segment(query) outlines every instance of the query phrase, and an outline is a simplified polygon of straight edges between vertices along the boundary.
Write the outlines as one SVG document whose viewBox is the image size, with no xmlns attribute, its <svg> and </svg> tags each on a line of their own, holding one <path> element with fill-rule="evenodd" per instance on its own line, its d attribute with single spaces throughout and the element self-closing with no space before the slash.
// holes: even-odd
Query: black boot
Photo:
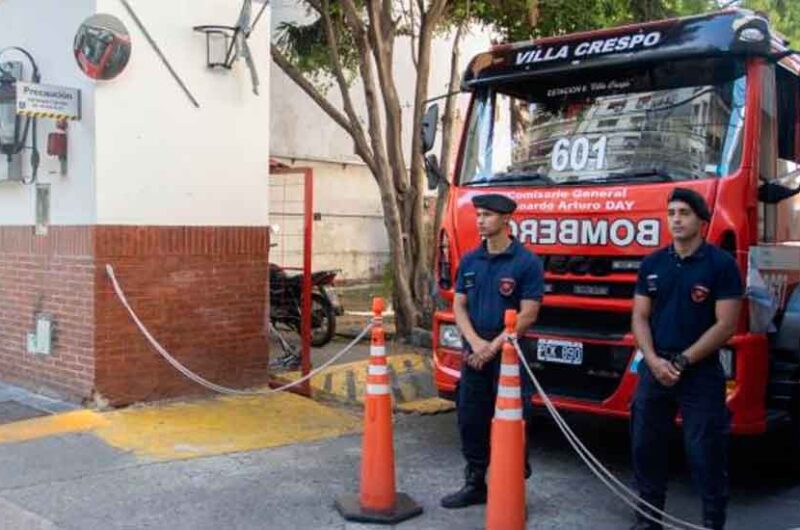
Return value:
<svg viewBox="0 0 800 530">
<path fill-rule="evenodd" d="M 487 490 L 485 479 L 485 470 L 474 468 L 468 465 L 465 472 L 465 485 L 459 490 L 446 496 L 441 499 L 441 506 L 448 509 L 461 508 L 477 504 L 486 504 Z"/>
<path fill-rule="evenodd" d="M 716 506 L 712 507 L 706 506 L 704 504 L 703 511 L 703 527 L 713 530 L 724 530 L 726 519 L 725 509 L 724 504 L 721 508 Z"/>
</svg>

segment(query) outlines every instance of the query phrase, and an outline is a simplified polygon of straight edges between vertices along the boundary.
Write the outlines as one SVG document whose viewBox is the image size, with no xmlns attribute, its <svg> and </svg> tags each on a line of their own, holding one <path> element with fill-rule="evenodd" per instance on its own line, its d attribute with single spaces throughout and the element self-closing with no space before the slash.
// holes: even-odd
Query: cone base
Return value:
<svg viewBox="0 0 800 530">
<path fill-rule="evenodd" d="M 423 512 L 423 508 L 410 497 L 406 494 L 397 491 L 395 504 L 392 510 L 385 512 L 378 512 L 370 510 L 366 510 L 361 507 L 359 494 L 343 495 L 335 500 L 335 507 L 346 520 L 371 523 L 384 524 L 395 524 L 419 515 Z"/>
</svg>

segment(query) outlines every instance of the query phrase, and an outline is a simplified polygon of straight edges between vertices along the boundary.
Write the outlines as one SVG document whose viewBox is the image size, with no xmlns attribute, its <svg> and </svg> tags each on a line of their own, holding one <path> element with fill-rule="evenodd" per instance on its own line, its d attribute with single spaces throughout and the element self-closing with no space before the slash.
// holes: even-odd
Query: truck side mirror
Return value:
<svg viewBox="0 0 800 530">
<path fill-rule="evenodd" d="M 437 155 L 428 155 L 425 159 L 425 165 L 428 184 L 428 190 L 436 190 L 441 185 L 448 185 L 448 181 L 442 173 L 441 168 L 438 163 Z"/>
<path fill-rule="evenodd" d="M 422 137 L 422 147 L 423 153 L 428 152 L 433 146 L 435 142 L 439 112 L 438 104 L 432 104 L 427 110 L 422 121 L 421 133 Z"/>
<path fill-rule="evenodd" d="M 793 189 L 775 182 L 766 182 L 759 186 L 758 191 L 758 200 L 768 204 L 776 204 L 782 201 L 800 193 L 800 187 Z"/>
</svg>

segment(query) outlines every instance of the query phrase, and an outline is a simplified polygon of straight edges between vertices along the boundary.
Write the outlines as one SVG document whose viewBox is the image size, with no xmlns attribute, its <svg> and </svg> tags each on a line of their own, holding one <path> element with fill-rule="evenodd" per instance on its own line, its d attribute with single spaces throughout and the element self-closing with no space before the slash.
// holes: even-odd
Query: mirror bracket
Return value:
<svg viewBox="0 0 800 530">
<path fill-rule="evenodd" d="M 436 156 L 432 154 L 427 156 L 425 159 L 425 166 L 428 183 L 428 190 L 435 190 L 442 186 L 448 186 L 449 184 L 444 175 L 443 175 Z"/>
<path fill-rule="evenodd" d="M 436 136 L 439 113 L 439 109 L 438 104 L 432 104 L 426 111 L 421 124 L 421 129 L 420 133 L 422 138 L 422 152 L 425 153 L 431 150 L 435 142 Z"/>
</svg>

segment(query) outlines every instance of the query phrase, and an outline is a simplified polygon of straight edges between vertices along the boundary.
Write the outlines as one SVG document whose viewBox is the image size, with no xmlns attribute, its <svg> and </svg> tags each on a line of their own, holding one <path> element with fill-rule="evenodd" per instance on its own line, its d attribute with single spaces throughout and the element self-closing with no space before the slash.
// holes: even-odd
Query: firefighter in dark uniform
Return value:
<svg viewBox="0 0 800 530">
<path fill-rule="evenodd" d="M 717 352 L 735 332 L 743 290 L 741 277 L 735 260 L 726 252 L 706 242 L 702 234 L 703 224 L 710 221 L 709 209 L 703 197 L 692 190 L 677 187 L 668 199 L 667 220 L 673 243 L 647 257 L 642 263 L 638 275 L 631 327 L 644 358 L 638 367 L 639 381 L 631 411 L 632 458 L 636 484 L 642 499 L 663 510 L 666 496 L 668 446 L 677 411 L 682 415 L 684 444 L 696 489 L 701 496 L 704 527 L 716 530 L 724 528 L 727 499 L 727 439 L 729 428 L 729 413 L 726 407 L 725 375 Z M 637 514 L 635 529 L 661 529 L 662 525 Z"/>
<path fill-rule="evenodd" d="M 543 292 L 543 270 L 539 259 L 508 233 L 508 224 L 517 204 L 508 197 L 498 194 L 485 194 L 473 197 L 472 202 L 476 209 L 478 231 L 483 240 L 481 245 L 463 257 L 458 270 L 453 307 L 457 326 L 465 340 L 464 355 L 461 374 L 456 396 L 458 419 L 463 455 L 467 463 L 464 487 L 440 500 L 444 508 L 459 508 L 487 502 L 485 477 L 489 461 L 490 429 L 494 412 L 500 365 L 500 352 L 506 337 L 504 330 L 504 314 L 507 309 L 519 310 L 516 331 L 520 336 L 536 321 Z M 530 420 L 532 384 L 523 370 L 522 379 L 522 392 L 525 418 Z M 526 478 L 531 473 L 526 459 Z"/>
</svg>

